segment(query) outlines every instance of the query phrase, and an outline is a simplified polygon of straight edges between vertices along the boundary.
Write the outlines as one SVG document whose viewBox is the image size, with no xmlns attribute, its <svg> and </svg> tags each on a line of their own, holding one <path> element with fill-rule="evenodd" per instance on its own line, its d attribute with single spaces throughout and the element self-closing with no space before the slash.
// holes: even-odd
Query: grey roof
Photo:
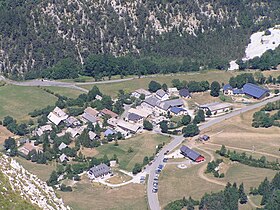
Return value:
<svg viewBox="0 0 280 210">
<path fill-rule="evenodd" d="M 97 118 L 87 113 L 83 113 L 82 117 L 87 120 L 93 123 L 95 123 L 97 120 Z"/>
<path fill-rule="evenodd" d="M 128 116 L 128 120 L 131 121 L 137 121 L 142 119 L 142 117 L 134 113 L 129 113 Z"/>
<path fill-rule="evenodd" d="M 165 110 L 167 110 L 172 107 L 179 107 L 184 105 L 184 103 L 182 99 L 172 99 L 174 100 L 165 101 L 161 103 L 159 107 Z"/>
<path fill-rule="evenodd" d="M 179 95 L 182 97 L 186 97 L 191 96 L 189 90 L 186 88 L 181 89 L 179 91 Z"/>
<path fill-rule="evenodd" d="M 111 172 L 110 166 L 109 168 L 106 164 L 102 163 L 103 164 L 100 164 L 91 168 L 88 173 L 91 175 L 95 175 L 94 176 L 96 179 L 97 177 L 105 175 Z"/>
<path fill-rule="evenodd" d="M 67 147 L 69 147 L 63 142 L 59 145 L 58 149 L 61 150 Z"/>
<path fill-rule="evenodd" d="M 197 152 L 184 145 L 180 148 L 181 153 L 185 156 L 189 158 L 194 161 L 199 157 L 202 156 Z"/>
<path fill-rule="evenodd" d="M 166 93 L 164 90 L 160 89 L 156 91 L 156 95 L 157 95 L 162 98 Z"/>
<path fill-rule="evenodd" d="M 143 101 L 150 105 L 154 107 L 160 103 L 160 100 L 156 97 L 152 96 L 147 98 Z"/>
<path fill-rule="evenodd" d="M 258 99 L 262 97 L 267 93 L 269 92 L 269 90 L 256 85 L 251 83 L 248 83 L 243 86 L 243 90 L 245 94 L 251 96 L 255 98 L 259 98 Z"/>
<path fill-rule="evenodd" d="M 239 89 L 235 88 L 234 90 L 233 88 L 233 94 L 244 94 L 244 93 L 243 89 Z"/>
<path fill-rule="evenodd" d="M 229 84 L 227 84 L 223 86 L 223 90 L 225 91 L 226 90 L 232 90 L 233 89 L 231 85 Z"/>
</svg>

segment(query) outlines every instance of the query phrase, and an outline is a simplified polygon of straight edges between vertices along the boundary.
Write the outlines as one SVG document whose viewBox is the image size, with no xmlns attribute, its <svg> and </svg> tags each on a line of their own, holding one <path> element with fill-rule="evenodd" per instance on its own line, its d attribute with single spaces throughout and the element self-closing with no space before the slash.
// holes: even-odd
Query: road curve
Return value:
<svg viewBox="0 0 280 210">
<path fill-rule="evenodd" d="M 153 193 L 152 190 L 153 186 L 153 182 L 155 175 L 155 171 L 159 164 L 161 164 L 166 165 L 162 162 L 164 155 L 164 154 L 167 150 L 171 151 L 179 145 L 181 144 L 185 137 L 181 136 L 172 136 L 173 140 L 160 151 L 157 158 L 155 160 L 147 169 L 149 174 L 147 190 L 147 195 L 148 199 L 149 207 L 152 210 L 160 210 L 160 204 L 158 198 L 158 193 Z M 199 126 L 200 130 L 203 130 L 221 122 L 225 120 L 233 117 L 245 112 L 251 111 L 252 110 L 263 106 L 270 102 L 274 102 L 280 100 L 280 96 L 278 96 L 260 102 L 255 104 L 244 107 L 239 110 L 238 110 L 216 118 L 204 123 L 203 124 Z"/>
</svg>

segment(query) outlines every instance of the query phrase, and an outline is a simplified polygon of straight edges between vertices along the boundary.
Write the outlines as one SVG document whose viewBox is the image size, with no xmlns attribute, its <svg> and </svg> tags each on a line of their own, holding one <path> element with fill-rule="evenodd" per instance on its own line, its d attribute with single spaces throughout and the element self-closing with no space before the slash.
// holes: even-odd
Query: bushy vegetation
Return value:
<svg viewBox="0 0 280 210">
<path fill-rule="evenodd" d="M 261 168 L 266 168 L 274 170 L 280 170 L 280 165 L 278 161 L 279 160 L 274 161 L 270 161 L 266 160 L 265 156 L 260 157 L 262 158 L 256 159 L 251 156 L 252 155 L 248 156 L 244 151 L 243 153 L 239 153 L 235 151 L 231 151 L 227 149 L 226 148 L 223 144 L 221 148 L 221 149 L 215 152 L 218 154 L 222 156 L 223 157 L 228 158 L 232 161 L 236 161 L 249 166 Z"/>
<path fill-rule="evenodd" d="M 213 177 L 222 178 L 224 177 L 224 174 L 223 173 L 219 174 L 219 170 L 217 168 L 220 166 L 218 165 L 224 161 L 221 159 L 217 159 L 217 160 L 209 162 L 207 165 L 207 168 L 205 173 L 211 173 L 215 176 Z"/>
</svg>

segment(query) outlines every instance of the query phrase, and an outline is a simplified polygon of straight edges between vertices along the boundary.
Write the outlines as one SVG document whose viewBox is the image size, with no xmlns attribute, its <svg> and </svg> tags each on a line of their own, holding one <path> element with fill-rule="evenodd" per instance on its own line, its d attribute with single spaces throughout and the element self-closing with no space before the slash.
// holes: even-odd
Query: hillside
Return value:
<svg viewBox="0 0 280 210">
<path fill-rule="evenodd" d="M 161 62 L 174 59 L 180 62 L 184 59 L 190 62 L 195 62 L 202 66 L 220 68 L 224 68 L 231 59 L 243 58 L 250 35 L 262 28 L 266 29 L 278 23 L 280 17 L 279 12 L 280 2 L 276 0 L 268 1 L 255 0 L 251 1 L 247 0 L 222 0 L 214 1 L 206 0 L 170 1 L 166 0 L 146 1 L 139 0 L 135 1 L 125 0 L 114 1 L 100 0 L 66 0 L 62 1 L 40 0 L 35 1 L 29 0 L 0 0 L 0 72 L 5 73 L 21 74 L 30 71 L 40 71 L 53 65 L 62 59 L 68 57 L 82 64 L 90 54 L 105 54 L 109 53 L 116 56 L 131 55 L 138 57 L 153 57 Z"/>
</svg>

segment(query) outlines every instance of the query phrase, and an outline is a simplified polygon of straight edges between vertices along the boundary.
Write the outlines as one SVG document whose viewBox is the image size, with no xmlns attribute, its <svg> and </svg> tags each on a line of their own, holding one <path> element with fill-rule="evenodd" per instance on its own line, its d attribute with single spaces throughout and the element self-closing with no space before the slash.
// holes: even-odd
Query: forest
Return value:
<svg viewBox="0 0 280 210">
<path fill-rule="evenodd" d="M 83 0 L 54 2 L 50 0 L 44 1 L 0 0 L 0 72 L 14 79 L 34 78 L 43 76 L 53 78 L 77 77 L 77 71 L 70 74 L 57 74 L 66 61 L 71 61 L 74 66 L 87 74 L 96 76 L 120 74 L 140 74 L 185 71 L 196 71 L 200 67 L 206 69 L 211 68 L 226 69 L 230 60 L 243 57 L 245 47 L 248 43 L 251 34 L 259 30 L 264 30 L 279 23 L 279 12 L 280 2 L 275 0 L 264 3 L 260 0 L 249 1 L 245 0 L 238 1 L 228 0 L 211 1 L 207 0 L 173 1 L 164 1 L 160 0 L 154 1 L 107 1 L 95 2 Z M 128 64 L 124 65 L 103 66 L 96 70 L 92 64 L 98 58 L 101 64 L 111 57 L 119 58 L 113 62 Z"/>
</svg>

